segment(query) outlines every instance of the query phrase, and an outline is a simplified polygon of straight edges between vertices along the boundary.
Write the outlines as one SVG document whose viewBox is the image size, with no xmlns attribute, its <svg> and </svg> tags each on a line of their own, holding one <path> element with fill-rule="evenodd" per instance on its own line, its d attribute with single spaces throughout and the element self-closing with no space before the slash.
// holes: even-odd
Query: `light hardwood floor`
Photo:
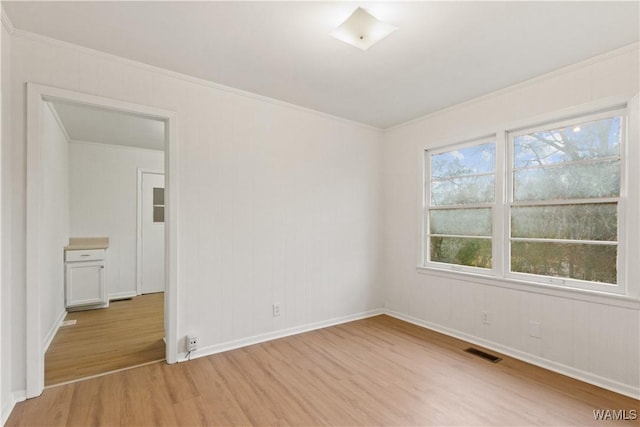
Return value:
<svg viewBox="0 0 640 427">
<path fill-rule="evenodd" d="M 68 313 L 64 320 L 77 320 L 76 325 L 60 327 L 45 355 L 45 386 L 48 386 L 164 359 L 165 355 L 164 332 L 164 293 L 141 295 L 129 300 L 111 302 L 109 308 Z"/>
<path fill-rule="evenodd" d="M 238 425 L 348 425 L 352 426 L 375 425 L 504 425 L 508 426 L 539 425 L 638 425 L 638 421 L 594 421 L 593 409 L 638 410 L 639 401 L 503 356 L 503 362 L 494 364 L 464 352 L 467 343 L 385 316 L 379 316 L 268 342 L 173 365 L 159 363 L 67 385 L 47 389 L 41 397 L 18 404 L 6 426 L 71 425 L 75 426 Z"/>
</svg>

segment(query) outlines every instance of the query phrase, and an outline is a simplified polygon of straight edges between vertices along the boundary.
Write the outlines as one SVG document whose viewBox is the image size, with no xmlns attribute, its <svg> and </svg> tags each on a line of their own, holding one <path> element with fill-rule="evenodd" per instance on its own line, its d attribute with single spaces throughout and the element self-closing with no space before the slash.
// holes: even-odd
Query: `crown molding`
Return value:
<svg viewBox="0 0 640 427">
<path fill-rule="evenodd" d="M 170 70 L 89 48 L 35 33 L 17 28 L 14 28 L 10 21 L 9 22 L 13 28 L 11 34 L 17 37 L 37 42 L 44 43 L 68 49 L 70 49 L 110 61 L 117 62 L 121 64 L 184 81 L 190 83 L 218 90 L 278 106 L 318 116 L 376 132 L 382 134 L 383 129 L 367 124 L 344 118 L 320 111 L 243 90 L 217 83 L 204 79 Z M 3 12 L 3 24 L 5 14 Z"/>
<path fill-rule="evenodd" d="M 451 106 L 405 122 L 383 129 L 384 133 L 408 126 L 414 125 L 427 120 L 460 108 L 469 106 L 502 95 L 525 88 L 530 86 L 562 75 L 606 60 L 627 54 L 631 52 L 640 52 L 640 42 L 634 42 L 634 43 L 597 55 L 587 59 L 555 70 L 524 81 L 457 104 Z"/>
<path fill-rule="evenodd" d="M 16 30 L 10 18 L 6 12 L 3 7 L 2 7 L 0 12 L 2 25 L 6 29 L 9 34 L 14 34 Z"/>
</svg>

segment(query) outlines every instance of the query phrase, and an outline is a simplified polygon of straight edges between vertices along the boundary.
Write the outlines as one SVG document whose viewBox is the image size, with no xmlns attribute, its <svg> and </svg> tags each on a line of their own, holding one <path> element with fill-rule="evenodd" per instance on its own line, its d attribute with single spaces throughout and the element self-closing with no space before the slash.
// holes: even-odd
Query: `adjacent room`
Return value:
<svg viewBox="0 0 640 427">
<path fill-rule="evenodd" d="M 49 239 L 50 255 L 40 256 L 57 261 L 46 267 L 47 276 L 58 278 L 43 289 L 41 311 L 45 317 L 57 316 L 48 331 L 45 355 L 45 387 L 165 359 L 164 330 L 164 155 L 165 137 L 164 122 L 75 103 L 52 101 L 43 108 L 43 148 L 42 163 L 47 165 L 43 178 L 44 211 L 53 213 L 47 226 L 56 231 L 55 238 Z M 64 245 L 64 264 L 59 262 L 59 248 Z"/>
<path fill-rule="evenodd" d="M 0 412 L 2 425 L 212 425 L 637 425 L 640 399 L 640 2 L 430 1 L 407 2 L 83 1 L 2 1 L 0 198 Z"/>
</svg>

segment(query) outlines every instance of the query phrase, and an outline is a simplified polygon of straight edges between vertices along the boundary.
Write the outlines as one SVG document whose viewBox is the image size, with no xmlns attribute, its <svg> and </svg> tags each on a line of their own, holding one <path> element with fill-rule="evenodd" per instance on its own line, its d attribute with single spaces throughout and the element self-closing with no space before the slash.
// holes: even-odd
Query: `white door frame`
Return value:
<svg viewBox="0 0 640 427">
<path fill-rule="evenodd" d="M 39 260 L 39 249 L 41 236 L 43 183 L 41 124 L 45 102 L 58 100 L 67 101 L 134 114 L 143 117 L 159 119 L 165 121 L 165 184 L 166 188 L 165 235 L 165 305 L 164 309 L 167 363 L 176 363 L 178 354 L 177 331 L 178 290 L 177 271 L 178 199 L 178 115 L 174 112 L 99 96 L 93 95 L 32 83 L 27 83 L 27 165 L 26 204 L 26 397 L 30 398 L 40 395 L 44 388 L 44 344 L 40 339 L 42 330 L 41 321 L 40 292 L 42 279 Z"/>
<path fill-rule="evenodd" d="M 137 217 L 136 240 L 136 291 L 137 295 L 142 295 L 142 208 L 143 204 L 142 197 L 142 180 L 144 174 L 153 174 L 164 175 L 164 171 L 142 168 L 137 168 L 137 202 L 136 213 Z M 165 186 L 167 185 L 165 177 Z"/>
</svg>

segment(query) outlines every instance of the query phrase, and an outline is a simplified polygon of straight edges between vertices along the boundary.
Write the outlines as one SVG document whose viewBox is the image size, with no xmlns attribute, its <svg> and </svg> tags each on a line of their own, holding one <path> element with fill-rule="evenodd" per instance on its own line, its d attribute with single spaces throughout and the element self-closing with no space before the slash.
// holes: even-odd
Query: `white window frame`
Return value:
<svg viewBox="0 0 640 427">
<path fill-rule="evenodd" d="M 506 151 L 507 155 L 506 182 L 507 199 L 504 204 L 505 214 L 505 244 L 504 276 L 508 278 L 546 285 L 547 284 L 571 288 L 583 289 L 615 294 L 624 294 L 625 276 L 624 272 L 625 260 L 625 233 L 626 227 L 624 211 L 621 207 L 626 188 L 625 169 L 626 157 L 626 149 L 627 109 L 619 107 L 580 115 L 572 118 L 546 122 L 544 124 L 506 132 Z M 612 202 L 617 203 L 617 229 L 618 237 L 615 245 L 617 249 L 617 277 L 616 284 L 612 284 L 561 277 L 556 277 L 511 271 L 511 245 L 513 240 L 511 236 L 511 211 L 514 206 L 538 204 L 542 205 L 557 204 L 563 206 L 569 205 L 568 201 L 599 203 Z M 614 117 L 621 117 L 621 130 L 619 150 L 620 168 L 620 193 L 618 197 L 583 199 L 565 199 L 561 202 L 545 200 L 529 202 L 514 202 L 513 197 L 514 172 L 513 155 L 514 141 L 516 137 L 537 132 L 574 126 L 589 122 Z"/>
<path fill-rule="evenodd" d="M 457 271 L 488 275 L 496 275 L 496 269 L 495 261 L 497 258 L 495 239 L 496 221 L 496 207 L 498 196 L 497 176 L 499 167 L 498 162 L 498 144 L 495 135 L 491 135 L 456 144 L 441 147 L 433 149 L 424 150 L 423 160 L 424 170 L 424 177 L 422 194 L 423 196 L 422 223 L 421 228 L 422 244 L 421 257 L 420 262 L 425 266 L 446 270 Z M 494 198 L 493 202 L 480 203 L 471 203 L 467 205 L 459 205 L 460 208 L 487 208 L 491 209 L 492 217 L 492 229 L 493 233 L 490 239 L 492 243 L 492 268 L 487 268 L 477 267 L 433 261 L 430 260 L 429 229 L 429 211 L 432 209 L 430 197 L 431 181 L 431 157 L 440 154 L 476 146 L 488 144 L 492 142 L 495 146 L 494 185 Z M 443 207 L 434 207 L 434 210 L 452 208 L 448 205 Z M 472 238 L 477 236 L 468 236 Z M 457 204 L 454 208 L 458 208 Z"/>
<path fill-rule="evenodd" d="M 635 205 L 640 203 L 640 190 L 629 191 L 628 184 L 640 176 L 640 172 L 629 168 L 629 162 L 640 160 L 640 139 L 638 118 L 633 115 L 637 110 L 638 94 L 632 99 L 618 96 L 514 122 L 498 124 L 476 135 L 491 135 L 476 138 L 468 137 L 431 147 L 420 147 L 421 179 L 419 201 L 418 272 L 508 288 L 527 290 L 533 292 L 568 296 L 582 294 L 581 299 L 598 298 L 639 299 L 640 285 L 629 282 L 640 280 L 640 267 L 630 266 L 626 261 L 630 253 L 640 253 L 632 238 L 628 238 L 629 231 L 635 235 L 638 227 L 627 222 L 627 215 L 638 215 Z M 510 272 L 510 247 L 511 179 L 509 174 L 513 172 L 510 137 L 520 132 L 529 133 L 536 130 L 560 128 L 563 123 L 587 122 L 598 118 L 618 115 L 622 116 L 620 151 L 620 194 L 618 198 L 618 245 L 617 285 L 571 279 Z M 492 269 L 486 269 L 426 261 L 429 249 L 427 239 L 430 183 L 430 155 L 488 142 L 492 137 L 496 145 L 495 193 L 493 215 L 493 252 Z"/>
</svg>

